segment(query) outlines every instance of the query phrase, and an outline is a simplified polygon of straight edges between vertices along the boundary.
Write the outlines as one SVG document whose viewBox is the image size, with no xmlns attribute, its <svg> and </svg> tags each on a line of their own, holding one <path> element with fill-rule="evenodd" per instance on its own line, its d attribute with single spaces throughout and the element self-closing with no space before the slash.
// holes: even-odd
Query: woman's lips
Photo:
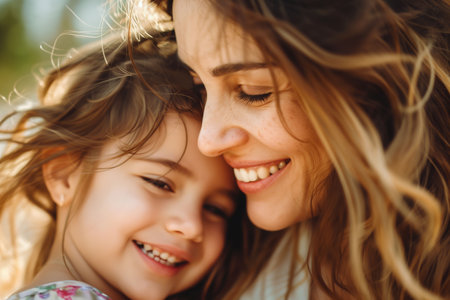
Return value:
<svg viewBox="0 0 450 300">
<path fill-rule="evenodd" d="M 273 161 L 269 163 L 266 163 L 258 165 L 253 165 L 250 167 L 243 167 L 239 168 L 235 167 L 234 171 L 237 183 L 242 192 L 246 193 L 246 194 L 259 192 L 267 187 L 277 180 L 284 172 L 286 168 L 290 164 L 290 159 L 285 159 L 283 160 Z"/>
<path fill-rule="evenodd" d="M 285 160 L 274 162 L 267 164 L 258 166 L 254 166 L 246 168 L 234 168 L 234 173 L 237 181 L 246 183 L 251 182 L 256 182 L 267 178 L 275 174 L 284 168 L 288 165 L 290 161 L 289 159 L 285 159 Z"/>
</svg>

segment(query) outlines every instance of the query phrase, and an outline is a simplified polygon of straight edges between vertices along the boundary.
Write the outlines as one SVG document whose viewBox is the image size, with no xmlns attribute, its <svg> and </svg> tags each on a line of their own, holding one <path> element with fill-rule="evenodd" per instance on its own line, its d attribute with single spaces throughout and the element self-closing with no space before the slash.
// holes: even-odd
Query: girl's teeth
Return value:
<svg viewBox="0 0 450 300">
<path fill-rule="evenodd" d="M 177 263 L 177 260 L 182 261 L 173 256 L 166 252 L 161 252 L 161 251 L 157 249 L 153 249 L 153 247 L 147 244 L 144 244 L 137 241 L 135 241 L 135 242 L 147 256 L 151 258 L 156 261 L 166 265 L 173 266 Z"/>
<path fill-rule="evenodd" d="M 252 182 L 267 178 L 280 170 L 286 166 L 286 162 L 285 161 L 281 161 L 278 165 L 272 165 L 269 167 L 262 166 L 257 168 L 258 169 L 248 169 L 242 168 L 238 169 L 234 169 L 234 173 L 236 178 L 238 181 L 247 182 Z"/>
</svg>

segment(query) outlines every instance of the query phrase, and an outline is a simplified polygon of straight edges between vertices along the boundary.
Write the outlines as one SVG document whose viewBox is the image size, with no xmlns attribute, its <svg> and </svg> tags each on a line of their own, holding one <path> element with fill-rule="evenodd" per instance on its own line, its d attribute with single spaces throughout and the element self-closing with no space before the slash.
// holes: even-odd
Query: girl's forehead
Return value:
<svg viewBox="0 0 450 300">
<path fill-rule="evenodd" d="M 154 132 L 150 136 L 148 131 L 142 130 L 138 135 L 133 132 L 129 133 L 124 136 L 113 138 L 102 147 L 102 157 L 106 159 L 114 158 L 123 154 L 132 145 L 140 144 L 144 142 L 137 150 L 136 155 L 148 155 L 154 152 L 163 146 L 167 139 L 174 140 L 181 145 L 186 143 L 188 139 L 188 132 L 186 128 L 186 124 L 191 123 L 200 124 L 200 121 L 192 117 L 186 117 L 178 113 L 169 111 L 165 114 L 163 119 Z"/>
</svg>

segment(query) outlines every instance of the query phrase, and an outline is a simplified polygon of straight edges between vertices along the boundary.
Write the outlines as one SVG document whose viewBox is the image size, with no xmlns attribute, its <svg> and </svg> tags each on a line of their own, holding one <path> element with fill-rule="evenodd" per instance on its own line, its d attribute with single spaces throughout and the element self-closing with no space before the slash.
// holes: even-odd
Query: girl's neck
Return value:
<svg viewBox="0 0 450 300">
<path fill-rule="evenodd" d="M 28 283 L 26 288 L 36 287 L 37 286 L 52 282 L 67 280 L 76 280 L 80 281 L 80 278 L 70 271 L 63 257 L 62 250 L 62 235 L 61 230 L 57 230 L 65 226 L 59 223 L 57 225 L 57 229 L 52 247 L 50 251 L 48 259 L 30 283 Z"/>
<path fill-rule="evenodd" d="M 20 291 L 25 290 L 52 282 L 67 280 L 78 280 L 69 273 L 67 269 L 62 260 L 49 260 L 41 269 L 31 282 L 30 282 L 25 286 L 20 289 Z"/>
</svg>

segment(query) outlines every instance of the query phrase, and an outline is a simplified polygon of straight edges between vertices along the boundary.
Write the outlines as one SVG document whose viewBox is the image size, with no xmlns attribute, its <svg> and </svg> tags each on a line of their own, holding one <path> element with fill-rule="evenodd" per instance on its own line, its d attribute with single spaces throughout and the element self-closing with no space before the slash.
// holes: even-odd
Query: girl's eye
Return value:
<svg viewBox="0 0 450 300">
<path fill-rule="evenodd" d="M 204 204 L 204 206 L 203 206 L 206 211 L 222 219 L 228 219 L 230 216 L 222 209 L 214 205 L 210 204 Z"/>
<path fill-rule="evenodd" d="M 170 192 L 174 192 L 171 186 L 165 182 L 164 181 L 148 177 L 141 177 L 145 182 L 149 183 L 159 189 Z"/>
</svg>

